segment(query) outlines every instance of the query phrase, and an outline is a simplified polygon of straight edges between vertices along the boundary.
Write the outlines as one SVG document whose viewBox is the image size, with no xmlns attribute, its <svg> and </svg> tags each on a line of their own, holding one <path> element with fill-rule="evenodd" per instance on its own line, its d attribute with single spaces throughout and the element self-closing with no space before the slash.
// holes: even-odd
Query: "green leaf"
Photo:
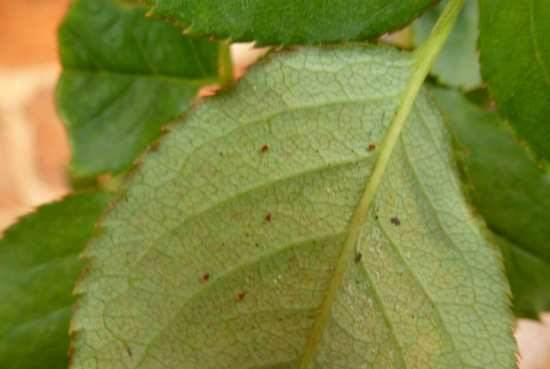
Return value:
<svg viewBox="0 0 550 369">
<path fill-rule="evenodd" d="M 472 89 L 478 87 L 481 83 L 480 71 L 477 48 L 479 14 L 477 0 L 467 0 L 465 5 L 449 38 L 444 48 L 440 54 L 433 67 L 431 72 L 441 83 L 452 86 L 467 89 Z M 440 15 L 447 1 L 442 1 L 439 5 L 432 9 L 420 18 L 413 24 L 413 28 L 416 44 L 421 44 L 428 36 L 430 32 Z"/>
<path fill-rule="evenodd" d="M 514 297 L 514 310 L 518 316 L 536 318 L 540 312 L 550 310 L 550 249 L 548 245 L 550 236 L 550 172 L 538 167 L 526 150 L 517 143 L 507 126 L 494 112 L 485 112 L 470 103 L 458 93 L 435 88 L 433 92 L 447 113 L 451 124 L 464 151 L 462 160 L 470 187 L 470 197 L 476 207 L 486 220 L 491 229 L 498 235 L 505 258 L 506 269 Z"/>
<path fill-rule="evenodd" d="M 71 293 L 76 279 L 82 269 L 83 264 L 78 256 L 93 232 L 94 225 L 107 203 L 108 195 L 101 193 L 85 193 L 67 197 L 61 201 L 40 207 L 36 212 L 21 219 L 19 223 L 10 228 L 0 242 L 0 295 L 2 299 L 0 305 L 0 368 L 13 369 L 66 369 L 68 364 L 67 355 L 69 347 L 69 319 L 74 298 Z"/>
<path fill-rule="evenodd" d="M 507 118 L 522 140 L 527 142 L 538 158 L 548 162 L 550 158 L 550 45 L 547 38 L 550 33 L 550 2 L 533 0 L 480 0 L 480 44 L 482 73 L 497 104 L 499 111 Z"/>
<path fill-rule="evenodd" d="M 228 38 L 234 41 L 256 41 L 259 45 L 276 44 L 314 44 L 372 38 L 387 32 L 396 30 L 408 24 L 419 15 L 431 4 L 433 0 L 340 0 L 326 1 L 294 0 L 290 1 L 270 0 L 256 1 L 226 0 L 222 3 L 218 0 L 145 0 L 157 15 L 178 20 L 191 33 L 213 35 L 218 38 Z"/>
<path fill-rule="evenodd" d="M 63 73 L 59 82 L 57 100 L 60 112 L 67 126 L 72 147 L 71 173 L 76 177 L 90 177 L 106 172 L 119 172 L 129 167 L 134 159 L 154 140 L 159 137 L 161 126 L 185 112 L 201 86 L 220 82 L 218 67 L 227 69 L 226 47 L 216 43 L 182 37 L 180 30 L 159 20 L 145 19 L 145 7 L 126 4 L 120 4 L 111 0 L 75 0 L 66 16 L 59 33 Z"/>
<path fill-rule="evenodd" d="M 550 311 L 550 286 L 548 282 L 550 277 L 550 264 L 546 258 L 538 253 L 531 253 L 527 247 L 504 238 L 498 237 L 497 239 L 502 251 L 504 258 L 505 266 L 513 294 L 514 306 L 514 312 L 519 317 L 535 319 L 539 319 L 541 313 Z"/>
<path fill-rule="evenodd" d="M 400 137 L 350 259 L 338 259 L 349 230 L 350 221 L 377 157 L 385 152 L 382 142 L 415 64 L 410 54 L 387 48 L 351 48 L 309 49 L 275 55 L 255 68 L 231 91 L 204 101 L 145 160 L 128 185 L 127 192 L 104 221 L 105 232 L 94 241 L 86 255 L 94 260 L 90 272 L 77 288 L 82 297 L 72 325 L 76 334 L 74 369 L 123 368 L 336 368 L 513 368 L 515 362 L 506 284 L 498 258 L 498 251 L 486 242 L 462 195 L 449 144 L 449 135 L 434 104 L 423 94 L 418 97 L 406 128 Z M 326 288 L 338 272 L 344 280 L 331 301 Z M 330 316 L 324 331 L 312 331 L 317 318 L 328 311 Z M 315 365 L 304 359 L 304 351 L 312 341 L 315 345 Z"/>
</svg>

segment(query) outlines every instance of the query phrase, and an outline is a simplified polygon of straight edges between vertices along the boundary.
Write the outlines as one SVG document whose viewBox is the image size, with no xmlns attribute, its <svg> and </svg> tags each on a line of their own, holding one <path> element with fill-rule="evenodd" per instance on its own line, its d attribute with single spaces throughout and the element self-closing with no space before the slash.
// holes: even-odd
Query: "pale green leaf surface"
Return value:
<svg viewBox="0 0 550 369">
<path fill-rule="evenodd" d="M 314 44 L 371 38 L 401 28 L 418 16 L 431 4 L 433 0 L 322 0 L 318 1 L 304 0 L 283 1 L 277 0 L 248 1 L 234 0 L 145 0 L 156 14 L 175 19 L 182 23 L 188 32 L 200 34 L 213 35 L 219 38 L 228 38 L 234 41 L 256 41 L 259 45 L 272 44 Z"/>
<path fill-rule="evenodd" d="M 86 193 L 67 197 L 61 201 L 40 207 L 36 212 L 26 216 L 8 230 L 0 244 L 0 369 L 66 369 L 68 364 L 69 337 L 68 332 L 71 307 L 75 300 L 72 294 L 73 286 L 84 265 L 79 256 L 93 231 L 96 221 L 107 204 L 108 195 L 100 193 Z"/>
<path fill-rule="evenodd" d="M 104 233 L 93 242 L 86 255 L 91 258 L 91 271 L 77 288 L 82 297 L 71 328 L 76 333 L 73 369 L 128 368 L 295 369 L 300 362 L 334 270 L 352 215 L 382 146 L 369 151 L 369 144 L 380 144 L 411 72 L 412 57 L 389 48 L 355 48 L 310 49 L 273 56 L 252 70 L 233 90 L 206 100 L 164 139 L 158 151 L 149 155 L 132 179 L 123 198 L 104 220 Z M 309 368 L 514 368 L 514 350 L 506 286 L 497 252 L 484 238 L 463 197 L 450 150 L 449 135 L 434 104 L 421 93 L 386 172 L 335 300 L 329 307 L 331 314 Z"/>
<path fill-rule="evenodd" d="M 60 50 L 63 73 L 58 85 L 57 102 L 60 113 L 67 127 L 72 148 L 71 172 L 76 177 L 88 177 L 107 172 L 118 172 L 128 168 L 136 157 L 153 141 L 159 137 L 161 127 L 187 110 L 200 87 L 218 82 L 218 60 L 226 47 L 203 40 L 183 38 L 179 29 L 159 20 L 145 18 L 145 7 L 126 4 L 122 5 L 114 0 L 74 0 L 59 31 Z"/>
<path fill-rule="evenodd" d="M 503 251 L 507 273 L 514 297 L 514 310 L 518 316 L 534 318 L 544 311 L 550 310 L 550 172 L 539 167 L 527 151 L 517 143 L 507 125 L 493 112 L 486 112 L 473 105 L 457 92 L 433 88 L 433 92 L 446 112 L 454 130 L 463 153 L 461 161 L 465 167 L 470 197 L 476 207 L 486 220 L 491 229 L 500 236 L 499 243 Z"/>
<path fill-rule="evenodd" d="M 478 0 L 469 0 L 465 2 L 464 8 L 458 18 L 455 26 L 438 58 L 434 64 L 431 72 L 441 83 L 466 89 L 472 89 L 478 87 L 481 83 L 477 46 L 479 32 L 478 27 L 479 19 Z M 416 44 L 421 44 L 428 36 L 430 32 L 440 15 L 447 1 L 443 1 L 438 5 L 429 11 L 416 21 L 413 25 L 413 30 Z"/>
<path fill-rule="evenodd" d="M 480 0 L 480 38 L 481 66 L 483 77 L 487 82 L 491 93 L 497 104 L 498 109 L 508 120 L 520 137 L 528 144 L 540 160 L 550 161 L 550 38 L 550 0 Z"/>
</svg>

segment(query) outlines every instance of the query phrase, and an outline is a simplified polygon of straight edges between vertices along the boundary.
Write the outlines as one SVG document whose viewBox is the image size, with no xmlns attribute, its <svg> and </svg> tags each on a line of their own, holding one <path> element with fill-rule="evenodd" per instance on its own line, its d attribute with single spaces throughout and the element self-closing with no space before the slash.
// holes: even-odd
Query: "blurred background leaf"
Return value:
<svg viewBox="0 0 550 369">
<path fill-rule="evenodd" d="M 550 172 L 540 167 L 525 148 L 520 145 L 514 137 L 509 126 L 492 111 L 485 111 L 471 103 L 458 92 L 434 87 L 432 92 L 442 107 L 457 137 L 459 157 L 465 172 L 465 180 L 469 196 L 475 207 L 485 219 L 491 229 L 498 237 L 497 242 L 503 251 L 504 259 L 514 298 L 514 312 L 521 317 L 538 318 L 539 314 L 550 309 Z"/>
<path fill-rule="evenodd" d="M 40 207 L 36 212 L 26 216 L 8 230 L 0 243 L 0 295 L 2 299 L 0 305 L 0 368 L 13 369 L 64 369 L 68 367 L 69 331 L 69 320 L 75 299 L 72 295 L 73 286 L 84 265 L 79 256 L 94 231 L 94 225 L 105 208 L 110 196 L 104 193 L 83 193 L 70 196 L 58 202 Z"/>
<path fill-rule="evenodd" d="M 158 19 L 145 18 L 145 7 L 109 0 L 74 0 L 59 31 L 60 50 L 63 72 L 58 86 L 57 101 L 60 113 L 67 127 L 72 148 L 71 174 L 76 178 L 91 177 L 108 172 L 116 173 L 129 168 L 134 160 L 150 143 L 158 138 L 163 126 L 186 111 L 202 86 L 219 83 L 231 73 L 227 46 L 201 39 L 184 38 L 179 29 Z"/>
<path fill-rule="evenodd" d="M 465 5 L 457 21 L 457 23 L 446 44 L 435 63 L 432 69 L 431 74 L 437 79 L 439 83 L 468 90 L 480 86 L 481 82 L 477 47 L 479 15 L 478 4 L 478 0 L 467 0 Z M 430 31 L 435 24 L 440 15 L 443 8 L 447 1 L 442 1 L 412 24 L 415 45 L 420 45 L 428 36 Z"/>
<path fill-rule="evenodd" d="M 522 140 L 526 142 L 540 160 L 548 162 L 550 158 L 550 43 L 548 37 L 550 33 L 550 0 L 480 0 L 480 38 L 481 66 L 483 77 L 488 84 L 491 95 L 495 99 L 499 112 L 507 119 Z"/>
</svg>

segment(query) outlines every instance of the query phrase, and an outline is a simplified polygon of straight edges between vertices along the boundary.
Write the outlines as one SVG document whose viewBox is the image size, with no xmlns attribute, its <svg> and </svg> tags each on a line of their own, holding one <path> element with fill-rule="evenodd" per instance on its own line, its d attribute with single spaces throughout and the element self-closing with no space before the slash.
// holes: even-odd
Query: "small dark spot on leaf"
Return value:
<svg viewBox="0 0 550 369">
<path fill-rule="evenodd" d="M 260 151 L 263 153 L 267 152 L 269 150 L 269 146 L 267 144 L 263 144 L 261 147 Z"/>
<path fill-rule="evenodd" d="M 372 143 L 368 145 L 368 151 L 374 151 L 376 148 L 376 144 Z"/>
<path fill-rule="evenodd" d="M 268 222 L 271 222 L 272 220 L 272 214 L 270 213 L 268 213 L 266 214 L 264 219 Z"/>
<path fill-rule="evenodd" d="M 392 217 L 390 220 L 391 224 L 396 225 L 394 226 L 399 226 L 401 223 L 398 217 Z"/>
<path fill-rule="evenodd" d="M 74 354 L 75 350 L 75 348 L 71 346 L 71 348 L 70 346 L 67 353 L 69 361 L 72 362 L 72 358 Z"/>
<path fill-rule="evenodd" d="M 356 252 L 355 258 L 355 262 L 358 263 L 360 262 L 362 258 L 362 254 L 358 252 L 357 254 Z"/>
<path fill-rule="evenodd" d="M 158 141 L 154 142 L 150 145 L 150 152 L 155 152 L 159 149 L 160 145 L 160 142 Z"/>
<path fill-rule="evenodd" d="M 132 357 L 133 355 L 133 354 L 129 346 L 126 346 L 126 350 L 129 357 Z"/>
<path fill-rule="evenodd" d="M 201 278 L 203 282 L 205 282 L 209 281 L 210 278 L 210 274 L 209 273 L 205 273 Z"/>
<path fill-rule="evenodd" d="M 243 301 L 246 295 L 245 292 L 242 291 L 240 292 L 236 295 L 236 299 L 239 301 Z"/>
</svg>

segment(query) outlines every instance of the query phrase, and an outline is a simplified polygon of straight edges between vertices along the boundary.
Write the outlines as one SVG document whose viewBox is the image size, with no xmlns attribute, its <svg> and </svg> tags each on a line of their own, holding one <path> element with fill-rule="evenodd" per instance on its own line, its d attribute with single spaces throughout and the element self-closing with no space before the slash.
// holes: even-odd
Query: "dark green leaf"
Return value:
<svg viewBox="0 0 550 369">
<path fill-rule="evenodd" d="M 489 86 L 492 95 L 496 101 L 499 111 L 507 118 L 522 140 L 528 143 L 539 159 L 550 161 L 550 1 L 546 0 L 480 0 L 480 44 L 482 73 Z"/>
<path fill-rule="evenodd" d="M 94 225 L 107 203 L 108 195 L 100 193 L 89 193 L 70 196 L 59 202 L 41 207 L 34 213 L 22 218 L 20 222 L 9 229 L 0 243 L 0 368 L 13 369 L 66 369 L 69 344 L 69 319 L 73 302 L 72 289 L 83 265 L 78 257 L 93 232 Z"/>
<path fill-rule="evenodd" d="M 542 311 L 550 310 L 550 172 L 539 167 L 525 149 L 518 144 L 506 124 L 500 120 L 496 113 L 484 111 L 470 103 L 458 93 L 434 88 L 434 93 L 446 112 L 459 141 L 471 199 L 492 230 L 507 241 L 499 243 L 504 252 L 506 268 L 514 296 L 514 309 L 518 316 L 535 317 Z"/>
<path fill-rule="evenodd" d="M 72 5 L 60 29 L 59 35 L 63 73 L 58 87 L 57 100 L 60 112 L 68 128 L 72 149 L 71 171 L 75 177 L 89 177 L 105 172 L 117 172 L 128 168 L 132 161 L 154 140 L 159 137 L 161 126 L 185 112 L 201 86 L 219 82 L 218 61 L 225 58 L 227 49 L 219 44 L 182 37 L 180 30 L 162 21 L 144 18 L 145 7 L 116 3 L 111 0 L 75 0 Z"/>
<path fill-rule="evenodd" d="M 210 35 L 214 35 L 219 38 L 229 38 L 235 41 L 256 41 L 260 44 L 311 44 L 370 38 L 398 29 L 409 23 L 431 4 L 433 0 L 335 0 L 331 1 L 293 0 L 288 1 L 274 0 L 251 1 L 231 0 L 145 0 L 152 5 L 156 14 L 176 19 L 184 24 L 188 32 Z"/>
<path fill-rule="evenodd" d="M 457 21 L 457 23 L 446 44 L 435 63 L 431 73 L 442 83 L 447 85 L 469 89 L 479 86 L 481 82 L 477 49 L 478 31 L 478 22 L 479 16 L 477 0 L 468 0 Z M 416 21 L 413 25 L 413 29 L 416 43 L 419 44 L 426 39 L 441 13 L 446 1 L 442 1 L 438 6 L 428 12 Z"/>
</svg>

